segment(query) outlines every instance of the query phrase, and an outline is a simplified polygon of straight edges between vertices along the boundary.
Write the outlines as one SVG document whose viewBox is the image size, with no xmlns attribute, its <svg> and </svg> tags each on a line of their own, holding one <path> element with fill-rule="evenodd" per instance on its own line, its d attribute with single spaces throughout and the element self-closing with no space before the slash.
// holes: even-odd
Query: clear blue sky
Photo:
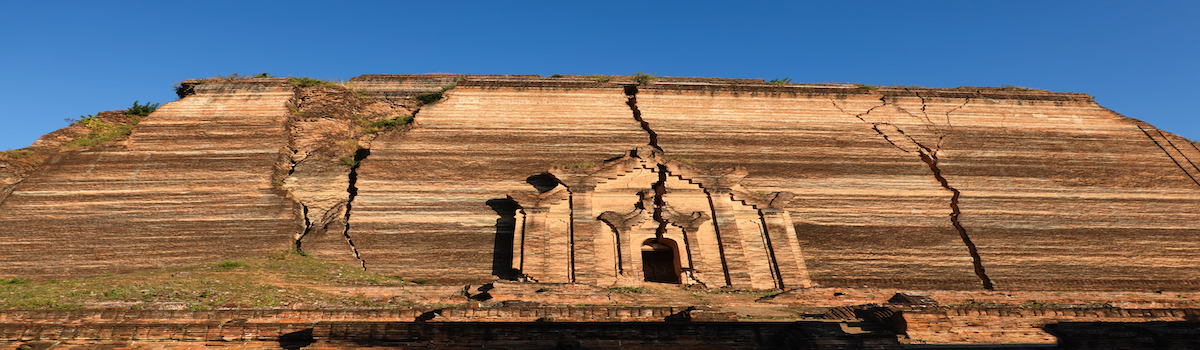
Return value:
<svg viewBox="0 0 1200 350">
<path fill-rule="evenodd" d="M 441 72 L 471 74 L 629 74 L 640 71 L 657 75 L 772 79 L 789 77 L 795 82 L 847 82 L 938 87 L 1012 85 L 1092 94 L 1103 107 L 1200 141 L 1200 110 L 1195 108 L 1200 77 L 1200 1 L 1001 1 L 835 1 L 805 2 L 513 1 L 349 1 L 340 3 L 293 1 L 0 1 L 0 150 L 25 147 L 41 135 L 67 125 L 62 119 L 130 106 L 135 100 L 165 103 L 175 99 L 171 86 L 181 80 L 234 73 L 345 79 L 364 74 L 399 74 Z"/>
</svg>

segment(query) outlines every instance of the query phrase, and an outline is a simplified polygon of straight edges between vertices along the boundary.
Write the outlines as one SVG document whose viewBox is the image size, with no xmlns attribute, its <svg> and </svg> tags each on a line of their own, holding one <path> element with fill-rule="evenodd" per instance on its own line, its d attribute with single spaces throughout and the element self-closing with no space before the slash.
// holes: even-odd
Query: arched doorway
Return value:
<svg viewBox="0 0 1200 350">
<path fill-rule="evenodd" d="M 679 273 L 676 260 L 678 256 L 675 242 L 668 239 L 650 239 L 643 243 L 641 247 L 644 280 L 648 282 L 669 283 L 680 283 Z"/>
</svg>

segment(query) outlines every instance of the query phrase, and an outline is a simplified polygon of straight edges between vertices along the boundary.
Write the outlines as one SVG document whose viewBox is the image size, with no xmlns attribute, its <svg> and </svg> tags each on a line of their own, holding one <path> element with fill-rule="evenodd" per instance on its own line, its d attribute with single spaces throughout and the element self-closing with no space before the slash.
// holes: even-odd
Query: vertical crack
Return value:
<svg viewBox="0 0 1200 350">
<path fill-rule="evenodd" d="M 656 160 L 657 173 L 658 177 L 657 181 L 653 185 L 654 194 L 653 205 L 653 220 L 658 223 L 655 233 L 655 240 L 661 240 L 665 235 L 669 227 L 669 222 L 663 217 L 663 208 L 665 203 L 663 198 L 666 192 L 666 183 L 668 175 L 668 171 L 666 165 L 661 162 Z M 650 128 L 649 123 L 644 120 L 637 104 L 638 85 L 626 85 L 623 90 L 628 98 L 626 104 L 630 107 L 633 117 L 647 134 L 649 139 L 649 145 L 659 152 L 664 151 L 658 144 L 658 134 Z M 660 158 L 660 155 L 650 155 L 655 158 Z"/>
<path fill-rule="evenodd" d="M 303 238 L 307 236 L 312 230 L 312 223 L 309 217 L 309 209 L 307 205 L 297 199 L 295 202 L 301 206 L 302 212 L 302 216 L 304 220 L 304 231 L 294 238 L 294 242 L 293 249 L 297 251 L 302 251 L 302 242 Z"/>
<path fill-rule="evenodd" d="M 569 212 L 568 216 L 569 220 L 568 224 L 569 250 L 567 265 L 568 268 L 567 273 L 569 283 L 576 283 L 575 275 L 576 277 L 575 258 L 576 249 L 575 242 L 575 208 L 574 199 L 575 195 L 568 187 L 568 204 Z"/>
<path fill-rule="evenodd" d="M 649 140 L 649 145 L 657 150 L 662 151 L 662 149 L 658 144 L 658 135 L 650 128 L 649 123 L 644 120 L 638 107 L 636 96 L 638 92 L 638 88 L 637 85 L 626 85 L 623 90 L 628 98 L 626 103 L 630 108 L 634 118 L 641 126 L 644 131 L 648 134 Z"/>
<path fill-rule="evenodd" d="M 893 124 L 885 122 L 870 122 L 863 117 L 877 108 L 888 104 L 886 97 L 880 97 L 882 104 L 873 107 L 862 113 L 853 116 L 864 122 L 872 125 L 872 129 L 883 137 L 885 141 L 906 153 L 917 153 L 918 157 L 929 167 L 934 177 L 944 189 L 952 193 L 950 204 L 951 211 L 950 218 L 952 225 L 958 233 L 972 258 L 975 273 L 980 280 L 984 289 L 993 290 L 994 284 L 987 275 L 977 248 L 959 219 L 961 211 L 958 203 L 962 193 L 950 185 L 947 179 L 943 176 L 938 163 L 938 153 L 945 136 L 940 134 L 934 149 L 929 148 Z M 886 125 L 893 128 L 916 147 L 915 151 L 909 150 L 902 147 L 885 132 L 879 126 Z M 844 114 L 851 115 L 831 98 L 831 103 Z M 965 106 L 968 101 L 958 107 L 946 112 L 946 117 L 949 122 L 949 113 Z M 898 106 L 894 106 L 899 110 L 914 117 L 920 118 Z M 922 111 L 925 112 L 925 99 L 918 95 L 922 100 Z"/>
<path fill-rule="evenodd" d="M 366 262 L 362 258 L 353 241 L 350 235 L 351 224 L 350 223 L 353 202 L 358 192 L 357 185 L 357 170 L 361 164 L 370 154 L 370 149 L 360 149 L 355 152 L 354 164 L 351 168 L 348 176 L 349 182 L 347 190 L 349 195 L 345 207 L 344 226 L 343 235 L 347 241 L 356 259 L 360 261 L 364 270 L 366 270 Z"/>
<path fill-rule="evenodd" d="M 665 202 L 663 198 L 666 192 L 667 168 L 665 164 L 657 164 L 658 171 L 658 179 L 653 186 L 654 194 L 654 199 L 653 218 L 658 224 L 655 233 L 656 241 L 662 239 L 668 231 L 668 223 L 663 214 L 663 209 Z"/>
</svg>

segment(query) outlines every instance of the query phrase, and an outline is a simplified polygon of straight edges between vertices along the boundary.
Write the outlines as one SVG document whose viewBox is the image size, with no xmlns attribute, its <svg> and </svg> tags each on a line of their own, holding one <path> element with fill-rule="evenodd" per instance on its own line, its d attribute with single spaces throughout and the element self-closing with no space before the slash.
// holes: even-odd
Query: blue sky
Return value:
<svg viewBox="0 0 1200 350">
<path fill-rule="evenodd" d="M 1102 106 L 1195 140 L 1200 140 L 1200 119 L 1195 88 L 1200 81 L 1200 1 L 1117 2 L 1113 1 L 860 1 L 784 2 L 528 1 L 316 2 L 294 1 L 193 1 L 147 2 L 125 1 L 0 1 L 0 150 L 25 147 L 41 135 L 67 125 L 63 119 L 131 106 L 134 101 L 166 103 L 176 98 L 171 88 L 178 81 L 233 73 L 344 79 L 365 74 L 455 73 L 468 74 L 629 74 L 642 71 L 656 75 L 771 79 L 789 77 L 795 82 L 833 82 L 940 87 L 1012 85 L 1092 94 Z"/>
</svg>

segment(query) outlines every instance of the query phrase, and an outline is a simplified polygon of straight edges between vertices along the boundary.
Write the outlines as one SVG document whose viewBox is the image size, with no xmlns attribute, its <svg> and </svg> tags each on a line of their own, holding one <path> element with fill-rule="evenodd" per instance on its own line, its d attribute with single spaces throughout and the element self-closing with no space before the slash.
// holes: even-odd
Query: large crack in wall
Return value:
<svg viewBox="0 0 1200 350">
<path fill-rule="evenodd" d="M 350 222 L 353 202 L 358 193 L 357 182 L 358 175 L 357 170 L 361 164 L 370 154 L 370 149 L 361 149 L 355 152 L 354 164 L 350 169 L 348 176 L 349 182 L 347 189 L 348 199 L 345 205 L 344 228 L 342 233 L 350 247 L 354 257 L 360 261 L 364 270 L 368 269 L 366 263 L 362 258 L 350 235 L 350 231 L 351 227 Z"/>
<path fill-rule="evenodd" d="M 1160 148 L 1187 177 L 1193 181 L 1196 185 L 1200 186 L 1200 182 L 1189 172 L 1187 170 L 1180 161 L 1175 158 L 1158 140 L 1153 137 L 1151 133 L 1141 126 L 1139 124 L 1138 128 L 1159 148 Z M 1167 141 L 1168 145 L 1182 156 L 1194 168 L 1200 173 L 1200 168 L 1197 168 L 1195 164 L 1191 162 L 1182 151 L 1175 146 L 1161 131 L 1154 129 L 1160 137 Z"/>
<path fill-rule="evenodd" d="M 660 151 L 664 150 L 658 145 L 658 134 L 650 128 L 649 123 L 642 118 L 642 114 L 637 105 L 637 101 L 636 97 L 638 92 L 638 85 L 624 85 L 624 91 L 628 99 L 626 103 L 630 108 L 634 119 L 639 123 L 641 127 L 648 135 L 650 146 Z"/>
<path fill-rule="evenodd" d="M 830 102 L 840 111 L 845 114 L 851 115 L 865 123 L 871 124 L 871 128 L 892 146 L 906 153 L 915 153 L 921 161 L 927 165 L 935 179 L 943 189 L 951 192 L 949 206 L 951 210 L 950 221 L 971 256 L 974 270 L 984 289 L 993 290 L 995 285 L 987 275 L 977 248 L 960 220 L 961 212 L 959 204 L 962 192 L 950 185 L 939 166 L 938 153 L 946 136 L 942 130 L 929 118 L 927 108 L 928 100 L 919 94 L 915 94 L 921 101 L 921 109 L 922 117 L 908 111 L 894 102 L 889 102 L 886 96 L 880 96 L 880 103 L 859 114 L 852 114 L 844 110 L 834 99 L 830 97 Z M 931 148 L 905 132 L 898 126 L 889 122 L 870 122 L 864 117 L 879 108 L 889 105 L 904 113 L 921 121 L 931 131 L 938 136 L 935 146 Z M 950 125 L 950 113 L 962 108 L 970 101 L 969 97 L 963 104 L 949 110 L 945 113 L 947 125 Z M 896 133 L 889 135 L 889 131 Z"/>
<path fill-rule="evenodd" d="M 381 135 L 405 129 L 413 114 L 409 112 L 415 108 L 419 110 L 420 104 L 410 97 L 396 101 L 386 96 L 372 96 L 362 91 L 354 91 L 347 87 L 315 87 L 297 87 L 295 96 L 289 104 L 292 114 L 289 125 L 291 136 L 289 143 L 291 154 L 285 162 L 288 170 L 275 182 L 297 206 L 297 213 L 302 229 L 293 235 L 293 248 L 323 258 L 346 263 L 355 263 L 366 269 L 367 264 L 351 236 L 350 226 L 351 208 L 358 191 L 357 184 L 358 167 L 370 154 L 371 143 Z"/>
<path fill-rule="evenodd" d="M 959 219 L 961 212 L 958 202 L 961 196 L 961 192 L 949 184 L 938 166 L 937 151 L 930 152 L 928 148 L 923 147 L 919 154 L 920 158 L 927 164 L 942 187 L 951 192 L 952 196 L 950 203 L 951 211 L 950 220 L 963 242 L 967 247 L 972 258 L 975 272 L 981 282 L 984 289 L 991 290 L 995 289 L 993 283 L 987 275 L 979 254 L 977 248 L 970 238 L 965 228 L 961 223 Z"/>
<path fill-rule="evenodd" d="M 659 163 L 656 170 L 658 177 L 652 188 L 654 192 L 653 203 L 654 204 L 652 218 L 658 224 L 655 232 L 656 240 L 663 238 L 669 228 L 670 224 L 663 214 L 663 209 L 665 204 L 664 197 L 666 193 L 666 184 L 668 173 L 666 165 Z M 623 90 L 628 98 L 626 103 L 630 108 L 633 117 L 647 134 L 648 138 L 648 145 L 660 152 L 664 150 L 658 143 L 658 135 L 643 118 L 640 110 L 637 105 L 638 85 L 626 85 Z"/>
</svg>

